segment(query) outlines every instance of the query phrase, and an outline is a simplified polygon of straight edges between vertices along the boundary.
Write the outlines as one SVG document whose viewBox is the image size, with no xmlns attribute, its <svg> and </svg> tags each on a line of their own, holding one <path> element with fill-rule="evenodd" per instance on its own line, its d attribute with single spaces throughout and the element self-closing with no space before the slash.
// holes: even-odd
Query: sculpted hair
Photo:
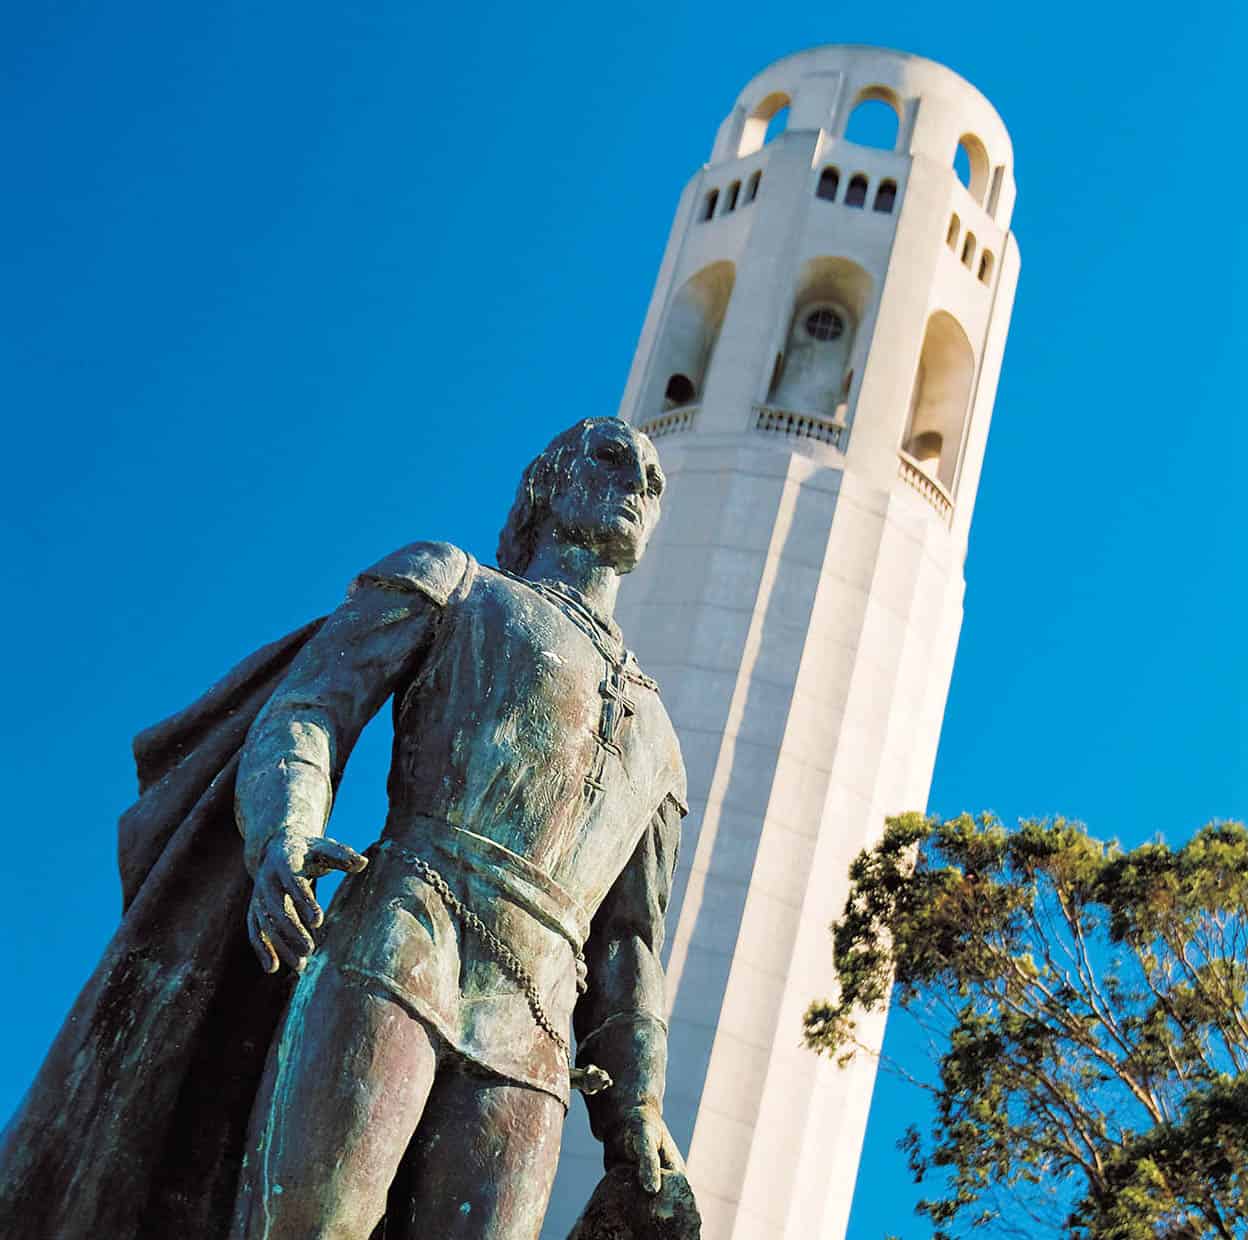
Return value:
<svg viewBox="0 0 1248 1240">
<path fill-rule="evenodd" d="M 560 484 L 568 478 L 572 462 L 582 451 L 586 436 L 595 427 L 607 424 L 622 424 L 618 418 L 595 417 L 583 419 L 557 435 L 523 472 L 514 502 L 500 535 L 496 554 L 498 567 L 510 573 L 523 574 L 533 557 L 537 538 L 550 510 L 551 498 Z"/>
</svg>

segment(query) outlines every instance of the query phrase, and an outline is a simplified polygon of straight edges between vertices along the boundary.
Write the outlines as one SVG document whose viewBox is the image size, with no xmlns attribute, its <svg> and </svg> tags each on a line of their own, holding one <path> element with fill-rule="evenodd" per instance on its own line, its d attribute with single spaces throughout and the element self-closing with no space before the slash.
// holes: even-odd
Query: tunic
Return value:
<svg viewBox="0 0 1248 1240">
<path fill-rule="evenodd" d="M 387 696 L 393 695 L 394 739 L 387 822 L 366 871 L 347 879 L 331 912 L 320 949 L 340 968 L 370 980 L 440 1032 L 454 1050 L 503 1077 L 568 1099 L 567 1033 L 574 1009 L 582 1045 L 618 1026 L 645 1023 L 647 1047 L 626 1088 L 632 1099 L 662 1096 L 663 979 L 658 957 L 685 796 L 685 775 L 675 734 L 654 683 L 642 673 L 612 624 L 596 619 L 573 593 L 481 566 L 453 545 L 417 543 L 401 549 L 356 579 L 346 601 L 307 645 L 252 727 L 240 760 L 235 807 L 252 868 L 269 836 L 283 828 L 320 832 L 328 816 L 332 788 L 359 733 Z M 430 867 L 484 926 L 468 924 L 430 883 Z M 522 972 L 504 963 L 489 936 L 504 943 L 521 962 Z M 586 975 L 578 1005 L 578 972 Z"/>
</svg>

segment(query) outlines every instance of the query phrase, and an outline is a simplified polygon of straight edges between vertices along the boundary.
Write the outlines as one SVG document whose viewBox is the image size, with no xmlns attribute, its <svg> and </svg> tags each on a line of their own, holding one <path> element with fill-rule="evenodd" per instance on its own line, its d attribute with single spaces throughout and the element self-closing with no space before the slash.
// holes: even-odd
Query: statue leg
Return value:
<svg viewBox="0 0 1248 1240">
<path fill-rule="evenodd" d="M 383 993 L 351 975 L 342 973 L 323 955 L 317 955 L 295 989 L 278 1037 L 273 1044 L 252 1115 L 232 1234 L 233 1240 L 363 1240 L 384 1214 L 388 1190 L 423 1111 L 435 1074 L 439 1053 L 438 1036 Z"/>
<path fill-rule="evenodd" d="M 391 1196 L 386 1229 L 386 1240 L 537 1240 L 554 1180 L 565 1115 L 562 1104 L 549 1094 L 478 1072 L 447 1054 Z"/>
</svg>

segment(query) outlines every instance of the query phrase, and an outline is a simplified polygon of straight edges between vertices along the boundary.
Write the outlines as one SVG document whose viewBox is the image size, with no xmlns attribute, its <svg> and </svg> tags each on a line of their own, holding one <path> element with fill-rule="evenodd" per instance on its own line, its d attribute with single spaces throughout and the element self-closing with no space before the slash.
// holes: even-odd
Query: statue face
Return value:
<svg viewBox="0 0 1248 1240">
<path fill-rule="evenodd" d="M 660 515 L 660 496 L 666 482 L 650 440 L 620 421 L 595 425 L 586 432 L 581 450 L 553 493 L 550 506 L 556 538 L 600 552 L 604 561 L 621 573 L 629 571 L 638 563 Z"/>
</svg>

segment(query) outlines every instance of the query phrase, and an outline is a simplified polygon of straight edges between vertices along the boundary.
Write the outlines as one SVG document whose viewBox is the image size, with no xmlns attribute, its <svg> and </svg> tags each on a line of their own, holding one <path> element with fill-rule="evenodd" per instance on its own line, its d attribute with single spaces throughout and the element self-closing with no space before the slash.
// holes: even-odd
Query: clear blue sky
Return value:
<svg viewBox="0 0 1248 1240">
<path fill-rule="evenodd" d="M 615 412 L 681 185 L 708 156 L 717 125 L 747 78 L 776 57 L 821 42 L 863 42 L 908 49 L 950 64 L 993 99 L 1015 139 L 1023 271 L 968 559 L 967 613 L 931 803 L 938 812 L 991 808 L 1005 816 L 1062 812 L 1131 843 L 1160 831 L 1178 841 L 1211 817 L 1248 817 L 1248 761 L 1244 749 L 1244 323 L 1243 6 L 1227 4 L 881 4 L 460 5 L 269 3 L 90 5 L 9 5 L 0 50 L 5 162 L 2 358 L 8 447 L 2 523 L 11 599 L 4 611 L 6 877 L 0 936 L 6 1017 L 0 1026 L 0 1117 L 14 1105 L 117 919 L 113 821 L 134 794 L 129 737 L 195 696 L 241 655 L 332 606 L 356 570 L 410 538 L 451 538 L 489 559 L 521 465 L 558 429 L 581 415 Z M 915 1100 L 887 1081 L 878 1089 L 851 1236 L 924 1235 L 894 1140 Z M 367 736 L 341 805 L 339 834 L 363 843 L 382 812 L 383 736 Z"/>
</svg>

